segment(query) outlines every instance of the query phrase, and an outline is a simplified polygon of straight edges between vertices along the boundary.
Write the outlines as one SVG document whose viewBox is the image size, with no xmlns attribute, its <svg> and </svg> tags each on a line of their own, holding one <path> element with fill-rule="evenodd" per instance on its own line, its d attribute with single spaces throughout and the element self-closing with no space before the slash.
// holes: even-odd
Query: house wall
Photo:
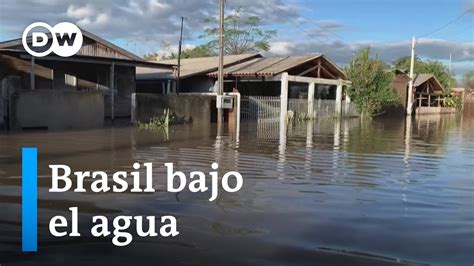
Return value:
<svg viewBox="0 0 474 266">
<path fill-rule="evenodd" d="M 104 100 L 103 95 L 99 92 L 87 92 L 48 90 L 22 90 L 11 96 L 11 129 L 16 130 L 32 128 L 38 128 L 55 130 L 64 129 L 81 129 L 102 127 L 104 122 Z"/>
<path fill-rule="evenodd" d="M 401 105 L 400 107 L 404 110 L 406 109 L 408 96 L 407 98 L 408 90 L 408 81 L 404 75 L 395 75 L 392 81 L 392 86 L 399 96 L 400 97 Z"/>
<path fill-rule="evenodd" d="M 129 118 L 131 114 L 131 96 L 133 92 L 134 94 L 136 89 L 135 78 L 135 67 L 115 66 L 114 83 L 115 88 L 114 97 L 114 110 L 115 118 Z M 108 89 L 104 92 L 105 110 L 105 116 L 110 119 L 111 116 L 111 103 L 110 92 Z M 110 86 L 110 71 L 106 71 L 108 72 L 99 79 L 103 79 L 107 87 Z"/>
<path fill-rule="evenodd" d="M 135 67 L 125 67 L 121 66 L 116 68 L 115 73 L 115 86 L 116 90 L 115 99 L 115 117 L 130 117 L 131 113 L 131 95 L 136 92 L 135 75 Z"/>
<path fill-rule="evenodd" d="M 395 74 L 392 80 L 392 87 L 399 97 L 400 102 L 399 105 L 395 106 L 389 106 L 384 108 L 384 110 L 389 116 L 396 117 L 402 117 L 406 115 L 406 111 L 408 96 L 408 85 L 409 79 L 406 75 L 402 74 Z"/>
<path fill-rule="evenodd" d="M 214 97 L 208 96 L 186 95 L 161 95 L 141 93 L 136 93 L 135 95 L 134 122 L 148 122 L 151 117 L 163 114 L 165 109 L 169 109 L 170 114 L 174 114 L 178 117 L 188 122 L 192 122 L 193 124 L 208 125 L 211 121 L 211 103 Z"/>
</svg>

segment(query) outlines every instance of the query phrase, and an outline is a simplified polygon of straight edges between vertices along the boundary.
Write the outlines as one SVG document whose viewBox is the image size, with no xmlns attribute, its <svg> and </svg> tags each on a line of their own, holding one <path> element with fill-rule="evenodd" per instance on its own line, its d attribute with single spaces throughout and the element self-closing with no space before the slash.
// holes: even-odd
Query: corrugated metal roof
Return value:
<svg viewBox="0 0 474 266">
<path fill-rule="evenodd" d="M 444 90 L 443 86 L 441 84 L 436 77 L 432 74 L 429 74 L 423 73 L 421 74 L 416 74 L 413 81 L 413 86 L 416 87 L 417 87 L 425 83 L 430 80 L 432 80 L 434 86 L 431 87 L 435 93 L 442 93 Z"/>
<path fill-rule="evenodd" d="M 430 74 L 416 74 L 415 78 L 414 76 L 413 84 L 415 87 L 419 86 L 427 81 L 432 78 L 434 78 L 434 75 Z"/>
<path fill-rule="evenodd" d="M 206 74 L 209 72 L 217 70 L 219 63 L 219 59 L 217 55 L 212 57 L 205 57 L 197 58 L 181 59 L 181 71 L 180 76 L 184 78 L 198 74 L 204 73 Z M 259 54 L 242 54 L 240 55 L 228 55 L 224 56 L 224 66 L 230 66 L 244 62 L 256 58 L 263 57 Z M 158 63 L 165 64 L 173 65 L 177 65 L 177 59 L 170 60 L 166 60 L 158 61 Z M 136 73 L 139 74 L 139 72 Z"/>
<path fill-rule="evenodd" d="M 219 62 L 218 56 L 211 57 L 191 58 L 181 59 L 181 70 L 180 76 L 184 78 L 192 76 L 199 74 L 206 74 L 213 71 L 217 70 Z M 136 69 L 136 74 L 137 80 L 171 79 L 175 78 L 173 71 L 169 71 L 157 69 L 153 69 L 143 68 L 140 67 Z M 259 54 L 243 54 L 239 55 L 228 55 L 224 56 L 224 66 L 229 66 L 257 58 L 263 57 Z M 166 65 L 175 66 L 178 64 L 177 59 L 173 59 L 167 60 L 158 61 L 158 63 Z"/>
<path fill-rule="evenodd" d="M 91 44 L 87 45 L 84 39 L 83 45 L 77 55 L 91 56 L 96 57 L 104 57 L 122 59 L 127 59 L 135 61 L 143 61 L 142 58 L 114 44 L 94 34 L 83 29 L 81 29 L 82 34 L 84 37 L 89 39 L 106 47 L 116 53 L 99 54 L 96 54 L 96 50 L 100 48 L 96 47 L 91 47 Z M 16 39 L 0 42 L 0 49 L 9 49 L 24 50 L 22 46 L 22 38 Z M 52 37 L 51 33 L 47 33 L 48 39 Z M 31 36 L 27 38 L 27 42 L 31 42 Z"/>
<path fill-rule="evenodd" d="M 175 78 L 174 73 L 172 70 L 158 69 L 142 67 L 136 67 L 136 79 L 139 80 L 164 80 L 173 79 Z"/>
<path fill-rule="evenodd" d="M 318 58 L 322 56 L 322 54 L 313 54 L 315 55 L 297 56 L 278 57 L 262 58 L 257 58 L 244 63 L 239 64 L 234 66 L 225 68 L 224 73 L 225 75 L 242 76 L 273 76 L 281 73 L 305 63 Z M 213 76 L 217 76 L 218 72 L 213 72 L 208 75 Z"/>
</svg>

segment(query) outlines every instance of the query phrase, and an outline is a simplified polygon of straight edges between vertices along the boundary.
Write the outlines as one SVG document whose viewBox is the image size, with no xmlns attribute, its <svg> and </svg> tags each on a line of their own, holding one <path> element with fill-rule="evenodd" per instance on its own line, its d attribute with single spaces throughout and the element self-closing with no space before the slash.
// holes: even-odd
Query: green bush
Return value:
<svg viewBox="0 0 474 266">
<path fill-rule="evenodd" d="M 463 100 L 460 98 L 454 95 L 450 94 L 451 95 L 446 96 L 444 100 L 444 106 L 446 107 L 461 108 L 463 105 Z"/>
<path fill-rule="evenodd" d="M 370 48 L 365 48 L 352 58 L 349 66 L 345 68 L 348 79 L 353 83 L 347 90 L 348 95 L 356 105 L 357 108 L 362 117 L 369 117 L 376 112 L 381 111 L 383 107 L 391 105 L 396 105 L 400 103 L 400 99 L 393 89 L 392 84 L 393 74 L 387 70 L 387 66 L 382 61 L 377 58 L 373 59 L 370 58 Z"/>
<path fill-rule="evenodd" d="M 148 123 L 144 123 L 138 122 L 138 127 L 142 129 L 146 129 L 151 130 L 161 128 L 168 128 L 171 123 L 173 119 L 173 117 L 170 118 L 169 109 L 165 109 L 163 113 L 163 114 L 157 116 L 151 117 Z"/>
</svg>

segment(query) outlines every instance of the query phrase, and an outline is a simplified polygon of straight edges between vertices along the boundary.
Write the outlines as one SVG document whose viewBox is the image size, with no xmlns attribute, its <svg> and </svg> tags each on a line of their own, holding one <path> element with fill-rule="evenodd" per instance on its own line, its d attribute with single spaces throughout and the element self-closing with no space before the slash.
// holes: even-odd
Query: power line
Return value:
<svg viewBox="0 0 474 266">
<path fill-rule="evenodd" d="M 284 14 L 282 10 L 275 6 L 276 7 L 270 7 L 274 10 L 280 14 L 282 18 L 294 26 L 294 27 L 307 35 L 312 38 L 315 38 L 315 42 L 316 41 L 322 45 L 324 46 L 325 44 L 321 41 L 323 40 L 316 39 L 317 37 L 315 35 L 299 25 L 299 24 L 292 20 L 288 18 L 287 18 L 286 14 Z"/>
<path fill-rule="evenodd" d="M 319 23 L 312 19 L 306 16 L 302 16 L 301 14 L 301 17 L 305 19 L 305 20 L 318 27 L 323 31 L 324 31 L 324 29 Z M 327 33 L 332 35 L 341 41 L 345 41 L 342 37 L 334 32 L 329 31 L 331 30 L 326 30 Z"/>
<path fill-rule="evenodd" d="M 440 31 L 446 27 L 456 22 L 462 18 L 464 16 L 470 12 L 474 10 L 474 7 L 467 10 L 462 13 L 456 18 L 454 20 L 450 21 L 442 26 L 438 28 L 433 31 L 423 35 L 416 37 L 419 38 L 420 38 L 428 36 Z"/>
</svg>

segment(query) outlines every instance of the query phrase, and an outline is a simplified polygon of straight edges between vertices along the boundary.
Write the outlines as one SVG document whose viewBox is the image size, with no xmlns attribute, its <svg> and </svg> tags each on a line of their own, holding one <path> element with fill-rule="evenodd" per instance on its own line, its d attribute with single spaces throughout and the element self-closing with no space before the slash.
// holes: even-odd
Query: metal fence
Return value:
<svg viewBox="0 0 474 266">
<path fill-rule="evenodd" d="M 264 96 L 243 96 L 241 99 L 241 120 L 246 121 L 271 122 L 275 122 L 279 121 L 280 113 L 280 97 Z"/>
<path fill-rule="evenodd" d="M 244 121 L 273 122 L 278 122 L 280 114 L 280 97 L 276 96 L 243 96 L 241 100 L 241 120 Z M 314 110 L 315 118 L 333 118 L 335 115 L 335 100 L 328 100 L 314 99 Z M 288 99 L 288 110 L 297 113 L 307 113 L 308 109 L 308 99 Z M 343 101 L 342 104 L 342 117 L 355 117 L 359 116 L 355 104 L 351 102 L 347 103 Z"/>
<path fill-rule="evenodd" d="M 359 117 L 360 115 L 356 107 L 355 103 L 352 102 L 348 103 L 343 102 L 342 105 L 342 113 L 344 117 Z"/>
<path fill-rule="evenodd" d="M 313 107 L 315 118 L 331 118 L 335 116 L 335 100 L 329 100 L 315 99 L 314 102 Z M 288 109 L 296 113 L 307 113 L 308 109 L 308 99 L 289 99 L 288 104 Z M 342 117 L 358 117 L 359 115 L 356 108 L 355 104 L 351 102 L 350 103 L 342 102 Z"/>
</svg>

